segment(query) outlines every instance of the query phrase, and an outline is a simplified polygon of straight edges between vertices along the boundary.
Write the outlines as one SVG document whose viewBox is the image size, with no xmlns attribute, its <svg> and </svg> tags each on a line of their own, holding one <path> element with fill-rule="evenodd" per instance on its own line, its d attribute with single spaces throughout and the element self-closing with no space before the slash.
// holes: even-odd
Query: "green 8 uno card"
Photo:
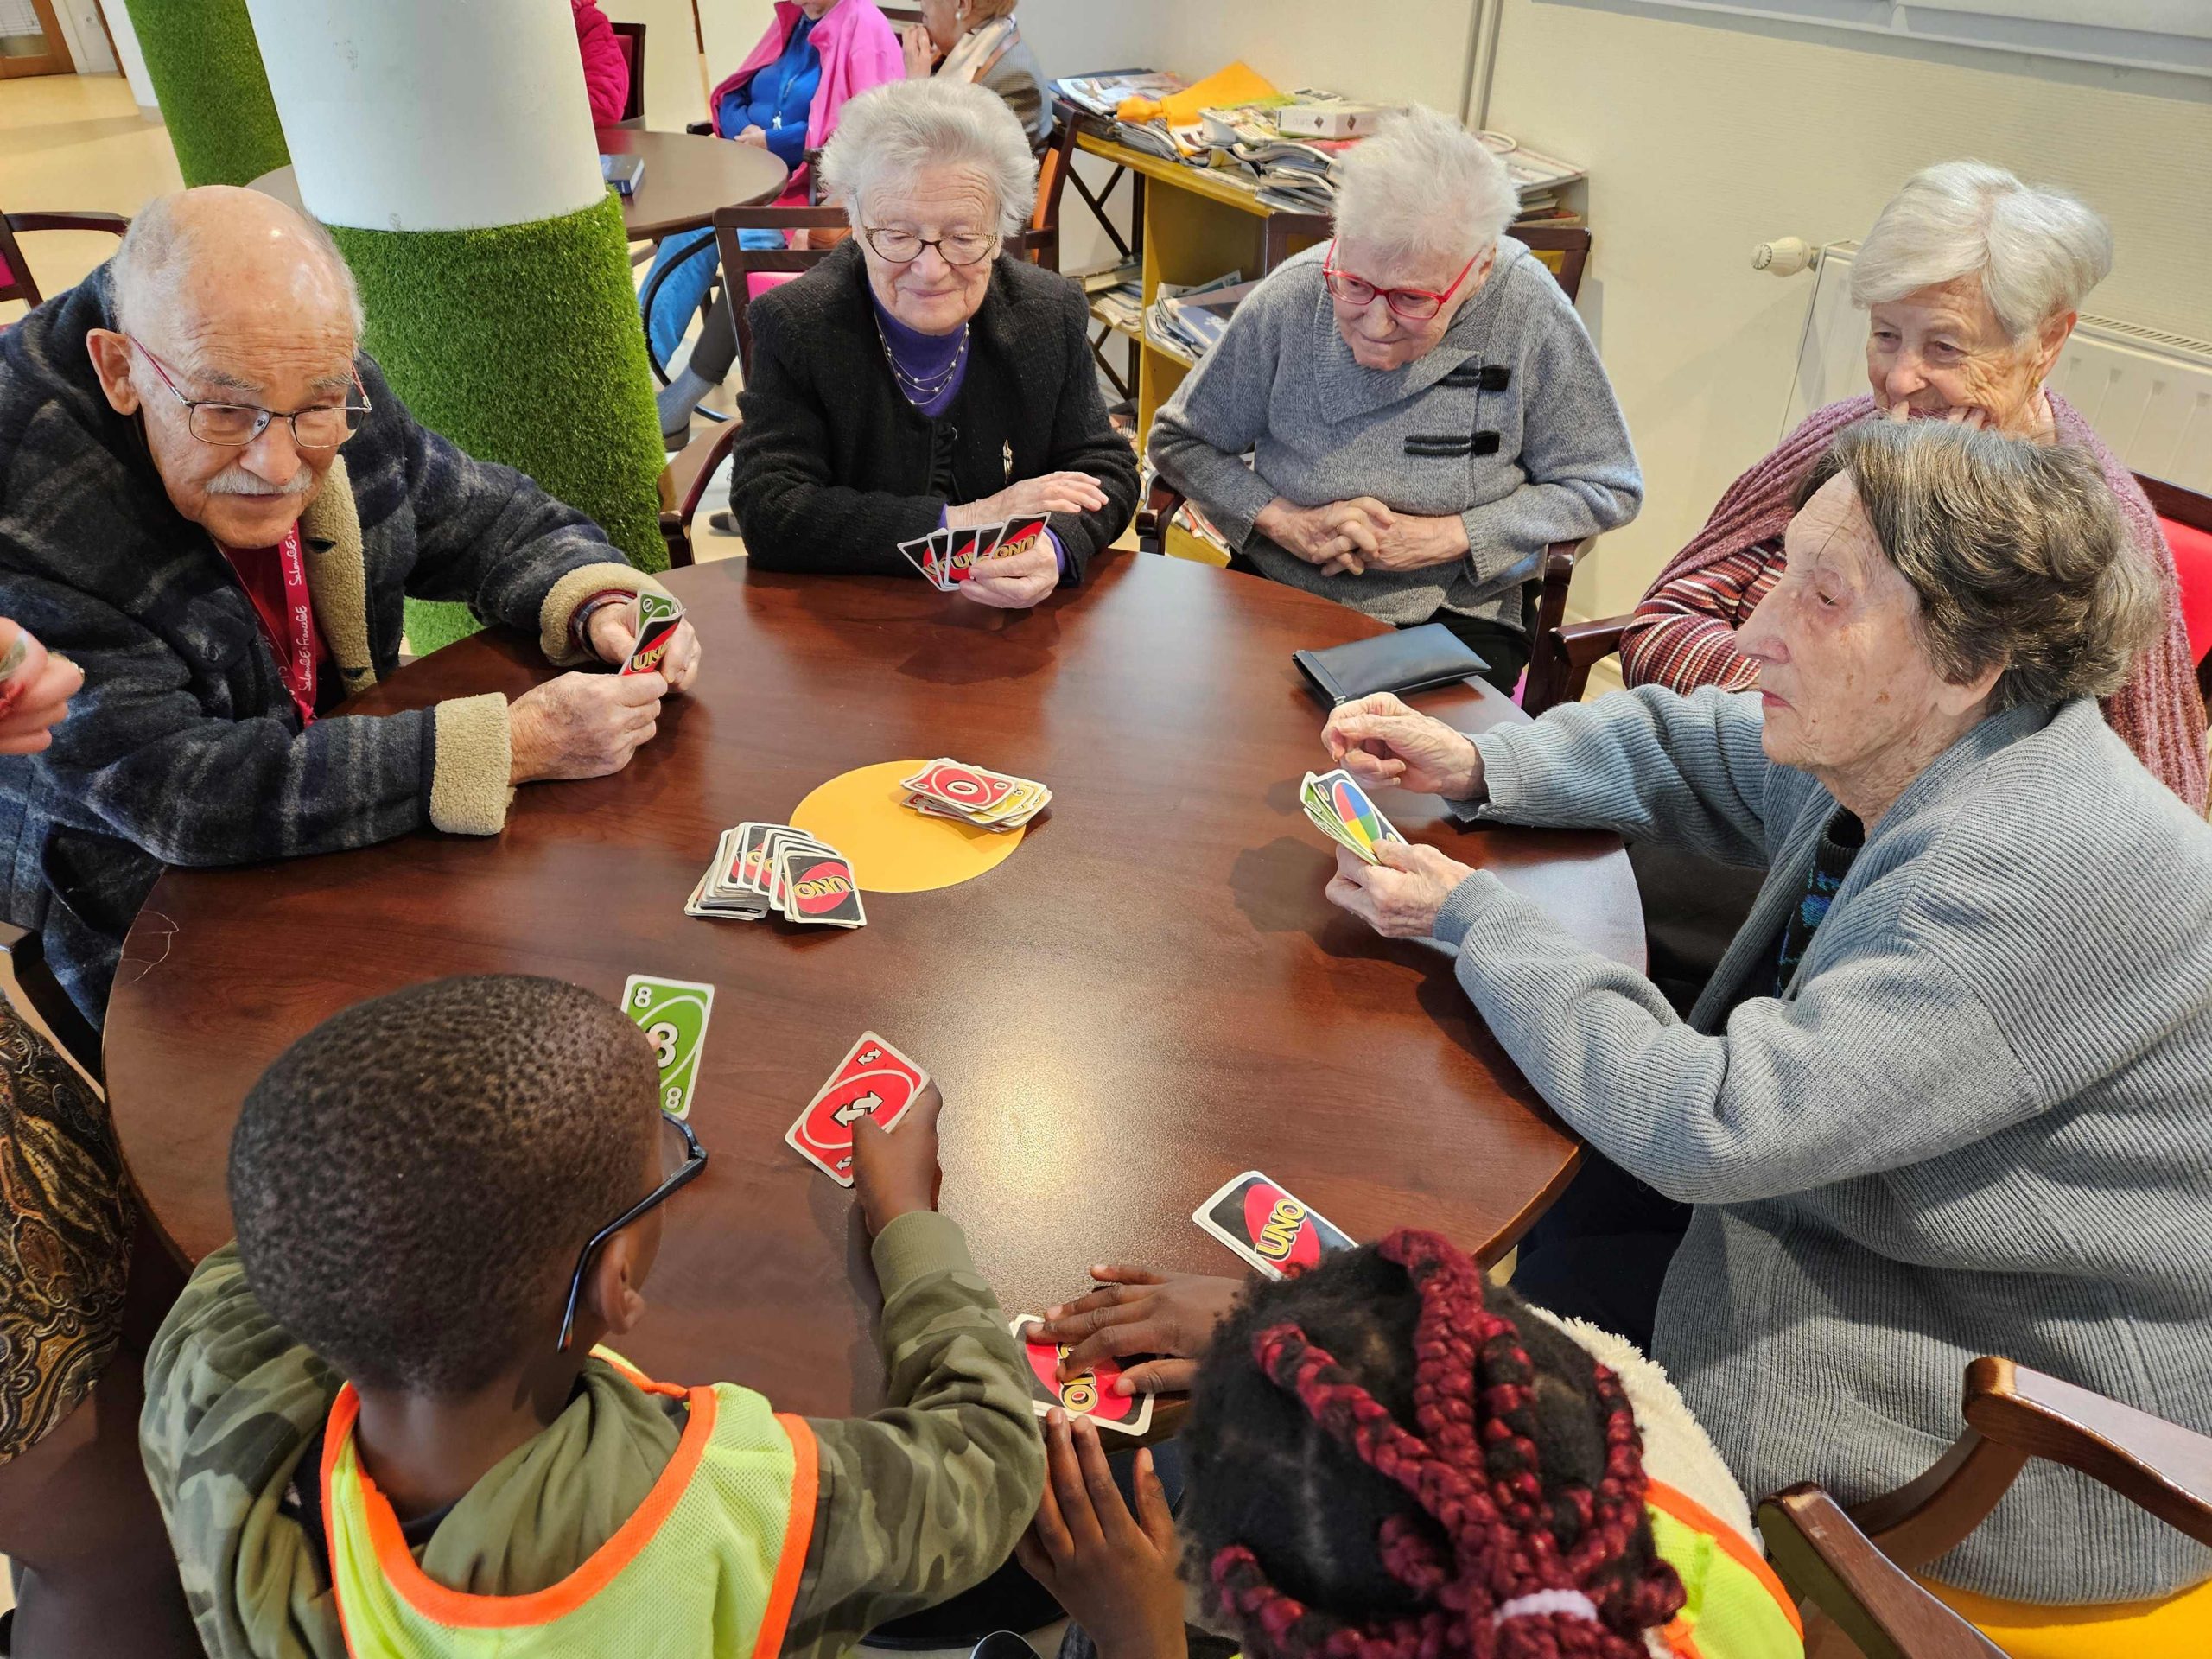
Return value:
<svg viewBox="0 0 2212 1659">
<path fill-rule="evenodd" d="M 625 985 L 621 1005 L 653 1044 L 659 1071 L 662 1109 L 677 1117 L 688 1117 L 712 1005 L 714 986 L 632 974 Z"/>
</svg>

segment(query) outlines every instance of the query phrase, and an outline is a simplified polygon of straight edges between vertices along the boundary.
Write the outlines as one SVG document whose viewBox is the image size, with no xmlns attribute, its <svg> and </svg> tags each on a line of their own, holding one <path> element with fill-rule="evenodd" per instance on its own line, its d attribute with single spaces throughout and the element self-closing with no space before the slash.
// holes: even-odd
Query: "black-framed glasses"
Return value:
<svg viewBox="0 0 2212 1659">
<path fill-rule="evenodd" d="M 582 1249 L 569 1287 L 557 1349 L 565 1352 L 571 1341 L 585 1274 L 597 1251 L 612 1236 L 632 1225 L 699 1175 L 707 1164 L 708 1155 L 686 1121 L 663 1113 L 664 1130 L 672 1128 L 674 1135 L 665 1138 L 667 1167 L 663 1180 L 650 1194 L 594 1234 Z"/>
<path fill-rule="evenodd" d="M 990 255 L 1000 240 L 995 234 L 969 232 L 954 232 L 934 239 L 922 238 L 914 232 L 895 228 L 865 227 L 862 232 L 873 251 L 889 264 L 906 264 L 918 259 L 924 249 L 934 247 L 946 264 L 957 268 L 970 266 Z"/>
<path fill-rule="evenodd" d="M 188 431 L 199 441 L 222 447 L 244 447 L 256 441 L 274 420 L 289 422 L 296 447 L 308 449 L 335 449 L 357 432 L 372 409 L 356 371 L 352 377 L 358 399 L 334 405 L 317 405 L 290 412 L 274 411 L 254 405 L 188 398 L 177 385 L 167 366 L 141 342 L 127 334 L 123 338 L 146 358 L 167 387 L 186 406 Z"/>
</svg>

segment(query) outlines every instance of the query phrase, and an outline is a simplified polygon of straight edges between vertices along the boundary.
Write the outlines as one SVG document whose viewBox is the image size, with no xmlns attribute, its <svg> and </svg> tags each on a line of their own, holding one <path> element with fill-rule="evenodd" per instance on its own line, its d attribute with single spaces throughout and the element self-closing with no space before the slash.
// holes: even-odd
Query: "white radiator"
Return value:
<svg viewBox="0 0 2212 1659">
<path fill-rule="evenodd" d="M 2212 494 L 2212 345 L 2083 313 L 2049 383 L 2080 410 L 2102 440 L 2131 469 L 2202 493 Z M 1816 283 L 1781 431 L 1784 435 L 1816 408 L 1867 391 L 1865 357 L 1866 318 L 1848 299 L 1849 265 L 1858 244 L 1846 241 L 1821 248 L 1816 268 Z"/>
</svg>

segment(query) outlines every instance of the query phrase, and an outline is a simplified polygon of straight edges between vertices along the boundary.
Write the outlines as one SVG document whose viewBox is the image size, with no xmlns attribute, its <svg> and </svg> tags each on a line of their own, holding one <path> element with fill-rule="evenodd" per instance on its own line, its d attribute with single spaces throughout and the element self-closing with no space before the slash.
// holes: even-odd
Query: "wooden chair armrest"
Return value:
<svg viewBox="0 0 2212 1659">
<path fill-rule="evenodd" d="M 130 221 L 125 216 L 106 212 L 34 212 L 8 213 L 5 217 L 10 229 L 19 233 L 39 231 L 70 231 L 105 232 L 120 237 L 127 232 Z"/>
<path fill-rule="evenodd" d="M 714 124 L 710 120 L 688 123 L 683 130 L 688 134 L 697 136 L 714 136 Z"/>
<path fill-rule="evenodd" d="M 1571 670 L 1586 681 L 1588 671 L 1598 662 L 1618 651 L 1631 616 L 1625 614 L 1562 626 L 1556 632 Z M 1579 688 L 1573 699 L 1579 700 Z"/>
<path fill-rule="evenodd" d="M 2082 1388 L 1996 1357 L 1974 1360 L 1966 1373 L 1964 1413 L 1969 1428 L 1991 1443 L 2079 1470 L 2199 1542 L 2212 1545 L 2212 1439 Z"/>
<path fill-rule="evenodd" d="M 1866 1537 L 1828 1493 L 1815 1484 L 1791 1487 L 1759 1504 L 1757 1519 L 1772 1567 L 1793 1597 L 1812 1602 L 1837 1624 L 1866 1659 L 2001 1659 L 2001 1651 L 1910 1578 Z"/>
<path fill-rule="evenodd" d="M 1174 517 L 1185 503 L 1185 496 L 1162 479 L 1154 478 L 1145 503 L 1135 516 L 1134 524 L 1141 551 L 1159 554 L 1165 553 L 1167 531 Z"/>
<path fill-rule="evenodd" d="M 661 480 L 663 506 L 677 512 L 687 531 L 707 483 L 728 454 L 741 429 L 741 423 L 734 418 L 690 442 L 669 462 Z"/>
</svg>

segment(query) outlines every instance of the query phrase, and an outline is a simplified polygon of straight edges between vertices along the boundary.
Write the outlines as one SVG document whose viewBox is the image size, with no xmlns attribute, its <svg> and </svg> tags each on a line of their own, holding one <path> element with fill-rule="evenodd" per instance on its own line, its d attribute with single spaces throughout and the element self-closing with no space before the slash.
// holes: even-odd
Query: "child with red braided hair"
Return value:
<svg viewBox="0 0 2212 1659">
<path fill-rule="evenodd" d="M 1180 1659 L 1186 1648 L 1177 1567 L 1198 1592 L 1199 1623 L 1237 1639 L 1249 1659 L 1802 1659 L 1802 1631 L 1793 1605 L 1762 1558 L 1744 1497 L 1660 1370 L 1620 1339 L 1551 1316 L 1486 1283 L 1474 1262 L 1436 1234 L 1405 1229 L 1286 1281 L 1252 1281 L 1199 1346 L 1191 1414 L 1181 1440 L 1188 1471 L 1179 1514 L 1173 1518 L 1141 1461 L 1132 1518 L 1087 1424 L 1048 1423 L 1046 1493 L 1020 1556 L 1092 1637 L 1101 1659 Z M 1063 1323 L 1096 1306 L 1158 1304 L 1126 1287 L 1172 1283 L 1113 1269 L 1121 1289 L 1054 1311 Z M 1186 1307 L 1219 1293 L 1180 1294 Z"/>
</svg>

